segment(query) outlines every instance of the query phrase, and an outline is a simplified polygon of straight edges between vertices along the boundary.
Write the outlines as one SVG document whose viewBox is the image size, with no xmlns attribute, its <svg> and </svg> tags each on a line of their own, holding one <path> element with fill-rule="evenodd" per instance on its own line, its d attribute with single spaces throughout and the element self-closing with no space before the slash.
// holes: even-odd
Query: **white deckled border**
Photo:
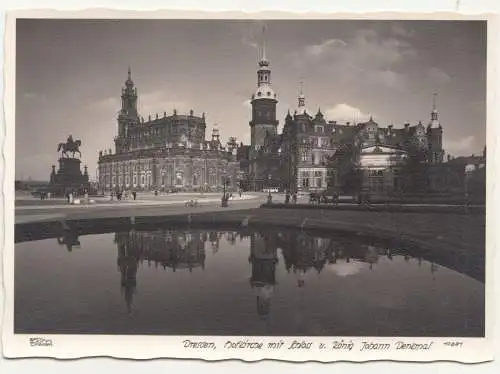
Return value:
<svg viewBox="0 0 500 374">
<path fill-rule="evenodd" d="M 450 12 L 434 13 L 341 13 L 337 14 L 272 12 L 246 13 L 241 12 L 131 11 L 104 9 L 93 9 L 78 11 L 41 10 L 15 11 L 7 15 L 5 50 L 6 57 L 5 70 L 5 101 L 6 139 L 4 145 L 5 177 L 3 181 L 4 203 L 4 235 L 3 267 L 5 294 L 5 303 L 2 336 L 5 357 L 51 357 L 65 359 L 96 356 L 109 356 L 119 358 L 148 359 L 161 357 L 178 358 L 199 358 L 211 361 L 231 359 L 254 361 L 265 359 L 276 359 L 290 361 L 317 361 L 321 362 L 344 361 L 396 360 L 405 361 L 454 361 L 466 363 L 484 362 L 493 359 L 492 324 L 494 315 L 493 266 L 492 255 L 496 248 L 495 218 L 498 213 L 492 209 L 487 209 L 486 259 L 486 337 L 461 339 L 425 338 L 396 338 L 304 337 L 298 338 L 276 337 L 211 337 L 78 335 L 30 336 L 13 333 L 14 263 L 14 226 L 14 194 L 15 64 L 15 18 L 119 18 L 126 19 L 137 18 L 164 19 L 168 18 L 203 19 L 352 19 L 445 20 L 488 20 L 488 37 L 487 150 L 488 154 L 487 173 L 487 195 L 488 207 L 498 206 L 498 194 L 492 177 L 499 163 L 496 154 L 499 118 L 491 108 L 498 107 L 498 98 L 495 94 L 498 58 L 498 41 L 493 35 L 498 34 L 498 23 L 496 18 L 491 14 L 465 15 Z M 375 351 L 360 350 L 363 341 L 394 345 L 399 341 L 410 343 L 432 344 L 429 350 L 399 350 L 394 348 Z M 264 349 L 237 349 L 225 348 L 226 342 L 246 341 L 262 342 Z M 214 342 L 218 348 L 183 348 L 185 340 Z M 53 345 L 49 347 L 31 347 L 29 339 L 34 337 L 52 339 Z M 307 350 L 287 349 L 294 340 L 311 342 L 315 348 Z M 341 340 L 355 344 L 352 350 L 331 350 L 332 342 Z M 283 340 L 284 344 L 280 350 L 267 348 L 269 343 Z M 459 341 L 463 343 L 461 348 L 445 346 L 446 341 Z M 328 349 L 319 349 L 320 342 L 327 345 Z"/>
</svg>

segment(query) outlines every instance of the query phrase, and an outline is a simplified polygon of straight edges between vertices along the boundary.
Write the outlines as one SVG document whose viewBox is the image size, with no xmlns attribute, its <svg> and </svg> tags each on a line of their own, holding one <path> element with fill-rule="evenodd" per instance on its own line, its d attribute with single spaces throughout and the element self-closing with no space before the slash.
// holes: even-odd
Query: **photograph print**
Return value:
<svg viewBox="0 0 500 374">
<path fill-rule="evenodd" d="M 355 339 L 363 337 L 462 341 L 486 337 L 486 175 L 487 19 L 434 20 L 334 19 L 111 19 L 83 18 L 16 18 L 15 23 L 15 161 L 15 204 L 12 258 L 12 336 L 31 338 L 31 345 L 54 345 L 58 336 L 179 337 L 178 348 L 207 336 L 225 342 L 246 339 L 291 337 L 299 342 L 305 337 Z"/>
</svg>

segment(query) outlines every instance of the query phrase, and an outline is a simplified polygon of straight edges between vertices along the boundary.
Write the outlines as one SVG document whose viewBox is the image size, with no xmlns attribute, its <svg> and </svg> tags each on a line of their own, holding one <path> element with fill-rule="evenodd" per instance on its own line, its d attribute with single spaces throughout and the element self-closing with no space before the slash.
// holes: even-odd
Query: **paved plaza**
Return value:
<svg viewBox="0 0 500 374">
<path fill-rule="evenodd" d="M 305 229 L 314 228 L 341 230 L 381 237 L 407 238 L 418 242 L 422 245 L 428 244 L 460 253 L 472 252 L 484 255 L 485 241 L 485 224 L 486 218 L 484 214 L 414 213 L 405 212 L 316 209 L 271 209 L 259 208 L 267 199 L 267 193 L 245 193 L 241 198 L 237 195 L 230 200 L 227 209 L 220 206 L 220 194 L 207 194 L 203 196 L 196 194 L 180 194 L 155 196 L 151 194 L 140 194 L 137 200 L 111 201 L 103 199 L 92 205 L 70 205 L 59 202 L 55 204 L 16 204 L 15 220 L 16 224 L 53 221 L 132 217 L 159 217 L 178 216 L 209 217 L 226 222 L 231 221 L 238 224 L 247 218 L 264 225 L 287 225 Z M 185 207 L 185 201 L 196 199 L 200 202 L 198 207 Z M 285 195 L 273 193 L 273 202 L 283 203 Z M 302 196 L 298 203 L 305 203 L 308 199 Z"/>
</svg>

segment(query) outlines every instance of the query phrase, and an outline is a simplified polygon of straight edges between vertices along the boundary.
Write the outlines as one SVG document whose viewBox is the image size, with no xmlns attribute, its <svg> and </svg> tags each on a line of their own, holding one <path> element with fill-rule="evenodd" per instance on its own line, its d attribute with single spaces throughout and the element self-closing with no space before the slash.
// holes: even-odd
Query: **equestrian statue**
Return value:
<svg viewBox="0 0 500 374">
<path fill-rule="evenodd" d="M 62 156 L 64 156 L 69 157 L 69 153 L 72 153 L 74 159 L 76 153 L 78 153 L 81 158 L 81 153 L 79 149 L 81 145 L 81 140 L 73 140 L 72 134 L 71 136 L 70 134 L 66 142 L 67 143 L 59 143 L 57 150 L 58 152 L 62 150 Z"/>
</svg>

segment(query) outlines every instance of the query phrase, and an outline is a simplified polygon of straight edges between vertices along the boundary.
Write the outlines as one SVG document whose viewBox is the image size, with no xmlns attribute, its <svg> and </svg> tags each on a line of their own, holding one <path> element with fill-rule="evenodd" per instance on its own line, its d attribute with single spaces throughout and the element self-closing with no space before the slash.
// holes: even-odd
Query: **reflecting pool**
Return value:
<svg viewBox="0 0 500 374">
<path fill-rule="evenodd" d="M 267 230 L 212 231 L 159 229 L 152 231 L 134 231 L 82 236 L 68 231 L 61 238 L 17 243 L 15 251 L 15 333 L 225 335 L 434 336 L 484 336 L 485 285 L 454 265 L 453 261 L 434 257 L 403 248 L 390 248 L 373 242 L 286 229 L 280 230 L 274 228 Z"/>
</svg>

